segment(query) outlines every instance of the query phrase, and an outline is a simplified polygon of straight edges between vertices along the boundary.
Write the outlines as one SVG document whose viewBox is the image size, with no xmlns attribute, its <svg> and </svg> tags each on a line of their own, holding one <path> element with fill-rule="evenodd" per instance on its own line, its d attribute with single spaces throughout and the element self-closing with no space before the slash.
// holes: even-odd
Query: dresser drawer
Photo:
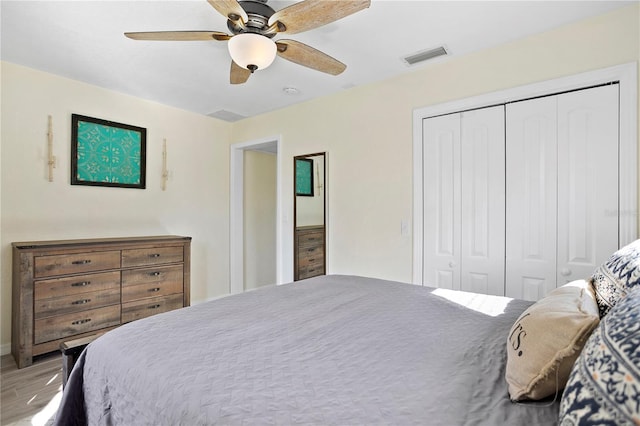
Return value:
<svg viewBox="0 0 640 426">
<path fill-rule="evenodd" d="M 149 268 L 122 271 L 122 302 L 124 303 L 144 298 L 155 297 L 179 293 L 183 293 L 183 265 L 176 265 L 178 266 Z"/>
<path fill-rule="evenodd" d="M 103 251 L 101 252 L 96 252 L 56 255 L 38 256 L 34 258 L 34 277 L 38 278 L 54 276 L 105 270 L 112 269 L 116 269 L 120 267 L 120 251 Z"/>
<path fill-rule="evenodd" d="M 126 303 L 122 305 L 122 323 L 125 323 L 139 319 L 181 308 L 183 307 L 183 295 L 181 293 L 163 297 L 159 297 L 144 299 Z"/>
<path fill-rule="evenodd" d="M 321 231 L 314 231 L 312 232 L 298 232 L 298 247 L 322 246 L 323 244 L 324 233 Z"/>
<path fill-rule="evenodd" d="M 68 277 L 40 280 L 34 282 L 34 299 L 37 301 L 65 296 L 75 296 L 84 293 L 112 289 L 118 290 L 120 285 L 120 271 L 113 271 L 111 272 L 99 273 Z"/>
<path fill-rule="evenodd" d="M 322 267 L 324 263 L 324 258 L 321 248 L 313 255 L 307 255 L 299 257 L 298 264 L 300 268 L 307 268 Z"/>
<path fill-rule="evenodd" d="M 67 337 L 70 336 L 120 324 L 120 305 L 114 305 L 105 307 L 83 311 L 81 312 L 55 316 L 35 320 L 34 329 L 34 343 L 38 344 Z"/>
<path fill-rule="evenodd" d="M 318 266 L 316 266 L 300 267 L 299 270 L 298 279 L 304 279 L 322 275 L 325 273 L 323 264 Z"/>
<path fill-rule="evenodd" d="M 314 247 L 299 248 L 298 253 L 298 257 L 299 263 L 305 259 L 324 259 L 324 250 L 322 246 L 317 246 Z"/>
<path fill-rule="evenodd" d="M 122 250 L 122 267 L 142 266 L 164 264 L 183 262 L 183 246 L 177 247 L 165 247 Z"/>
<path fill-rule="evenodd" d="M 87 292 L 79 294 L 38 300 L 34 300 L 34 318 L 38 319 L 51 316 L 79 312 L 116 304 L 120 304 L 120 286 L 105 289 L 101 291 Z"/>
</svg>

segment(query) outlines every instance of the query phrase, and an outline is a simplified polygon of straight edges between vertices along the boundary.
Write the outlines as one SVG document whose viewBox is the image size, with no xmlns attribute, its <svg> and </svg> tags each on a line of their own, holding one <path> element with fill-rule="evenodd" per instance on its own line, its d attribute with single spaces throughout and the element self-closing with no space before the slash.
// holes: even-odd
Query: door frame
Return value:
<svg viewBox="0 0 640 426">
<path fill-rule="evenodd" d="M 423 120 L 430 117 L 500 104 L 541 96 L 615 82 L 619 83 L 619 202 L 618 214 L 620 218 L 619 227 L 619 243 L 622 247 L 638 238 L 638 109 L 637 105 L 638 95 L 637 63 L 633 62 L 602 69 L 516 87 L 458 100 L 415 109 L 413 113 L 413 246 L 412 283 L 423 286 L 423 166 L 422 162 Z"/>
<path fill-rule="evenodd" d="M 260 139 L 232 144 L 230 148 L 230 216 L 229 255 L 230 259 L 229 282 L 229 290 L 230 294 L 244 293 L 244 151 L 261 150 L 275 145 L 276 153 L 276 203 L 277 207 L 276 216 L 276 276 L 277 284 L 283 283 L 284 260 L 288 258 L 284 254 L 283 235 L 283 213 L 281 191 L 282 173 L 281 136 L 274 136 Z"/>
</svg>

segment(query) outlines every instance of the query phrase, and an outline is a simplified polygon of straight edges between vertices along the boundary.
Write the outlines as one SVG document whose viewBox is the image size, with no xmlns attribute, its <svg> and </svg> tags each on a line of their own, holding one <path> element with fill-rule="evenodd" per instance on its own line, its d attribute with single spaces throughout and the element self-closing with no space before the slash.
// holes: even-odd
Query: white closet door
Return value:
<svg viewBox="0 0 640 426">
<path fill-rule="evenodd" d="M 556 286 L 557 181 L 557 109 L 555 96 L 508 104 L 506 108 L 506 246 L 506 296 L 531 300 L 538 300 Z"/>
<path fill-rule="evenodd" d="M 453 289 L 460 289 L 460 114 L 458 113 L 423 120 L 423 177 L 424 181 L 423 210 L 424 214 L 423 281 L 424 285 Z"/>
<path fill-rule="evenodd" d="M 462 211 L 461 250 L 461 290 L 487 294 L 504 295 L 505 205 L 505 143 L 504 106 L 496 106 L 462 113 L 461 156 L 461 207 Z"/>
<path fill-rule="evenodd" d="M 611 85 L 558 95 L 558 244 L 557 287 L 573 280 L 589 277 L 597 266 L 606 260 L 618 247 L 618 85 Z"/>
</svg>

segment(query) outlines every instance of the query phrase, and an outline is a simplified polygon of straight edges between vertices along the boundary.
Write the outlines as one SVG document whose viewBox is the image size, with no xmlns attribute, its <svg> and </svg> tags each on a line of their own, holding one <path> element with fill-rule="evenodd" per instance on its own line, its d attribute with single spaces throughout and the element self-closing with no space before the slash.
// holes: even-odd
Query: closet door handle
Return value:
<svg viewBox="0 0 640 426">
<path fill-rule="evenodd" d="M 450 268 L 454 268 L 456 266 L 456 262 L 452 261 L 450 261 L 448 265 Z"/>
<path fill-rule="evenodd" d="M 572 273 L 571 269 L 565 267 L 561 269 L 561 275 L 565 277 L 570 276 Z"/>
</svg>

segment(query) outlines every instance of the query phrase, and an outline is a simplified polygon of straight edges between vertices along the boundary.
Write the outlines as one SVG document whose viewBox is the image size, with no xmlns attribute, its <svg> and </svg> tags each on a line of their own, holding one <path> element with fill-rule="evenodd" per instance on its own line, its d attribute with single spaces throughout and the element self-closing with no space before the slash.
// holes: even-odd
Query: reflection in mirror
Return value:
<svg viewBox="0 0 640 426">
<path fill-rule="evenodd" d="M 325 153 L 312 154 L 294 157 L 294 233 L 295 237 L 294 246 L 294 281 L 326 274 L 326 254 L 325 209 L 326 203 L 325 192 L 326 186 Z"/>
</svg>

